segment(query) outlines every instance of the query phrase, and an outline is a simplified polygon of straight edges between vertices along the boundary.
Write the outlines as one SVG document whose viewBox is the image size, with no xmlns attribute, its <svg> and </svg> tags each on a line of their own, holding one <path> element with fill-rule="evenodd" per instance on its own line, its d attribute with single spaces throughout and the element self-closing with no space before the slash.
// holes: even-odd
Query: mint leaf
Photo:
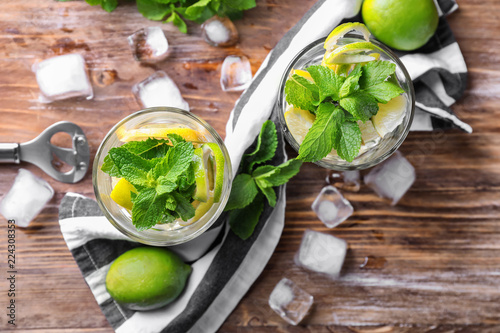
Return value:
<svg viewBox="0 0 500 333">
<path fill-rule="evenodd" d="M 255 164 L 259 164 L 263 163 L 272 159 L 275 154 L 276 149 L 278 145 L 276 126 L 273 121 L 268 120 L 263 123 L 261 130 L 257 139 L 257 144 L 255 150 L 251 153 L 245 154 L 243 158 L 248 167 L 247 167 L 246 171 L 250 173 Z"/>
<path fill-rule="evenodd" d="M 190 201 L 186 198 L 180 194 L 176 192 L 171 193 L 175 199 L 177 203 L 176 211 L 179 215 L 183 221 L 187 221 L 195 216 L 195 208 L 192 206 Z"/>
<path fill-rule="evenodd" d="M 315 65 L 307 68 L 307 70 L 311 75 L 315 83 L 319 89 L 319 101 L 324 101 L 327 97 L 331 97 L 335 101 L 339 101 L 339 92 L 345 80 L 345 78 L 339 75 L 335 74 L 335 71 L 325 66 Z"/>
<path fill-rule="evenodd" d="M 193 20 L 194 20 L 201 16 L 206 7 L 211 1 L 212 0 L 200 0 L 188 7 L 186 9 L 184 13 L 188 19 Z"/>
<path fill-rule="evenodd" d="M 106 11 L 108 12 L 112 12 L 118 5 L 118 0 L 86 0 L 87 3 L 92 6 L 99 5 Z"/>
<path fill-rule="evenodd" d="M 250 204 L 245 207 L 241 209 L 237 209 L 230 212 L 229 217 L 229 224 L 233 232 L 239 237 L 244 240 L 248 239 L 252 235 L 255 228 L 258 223 L 264 207 L 263 197 L 260 193 Z"/>
<path fill-rule="evenodd" d="M 139 169 L 130 165 L 124 165 L 120 170 L 122 177 L 132 184 L 137 186 L 148 187 L 151 185 L 150 180 L 146 171 Z"/>
<path fill-rule="evenodd" d="M 398 96 L 405 91 L 398 85 L 388 81 L 385 81 L 378 84 L 370 86 L 363 91 L 369 94 L 375 98 L 379 103 L 384 103 L 384 104 L 388 102 L 392 99 Z"/>
<path fill-rule="evenodd" d="M 332 149 L 334 145 L 335 134 L 337 129 L 344 120 L 344 111 L 340 108 L 330 103 L 321 103 L 317 112 L 317 117 L 312 126 L 306 135 L 299 149 L 299 154 L 298 159 L 308 162 L 312 162 L 320 160 L 326 156 Z"/>
<path fill-rule="evenodd" d="M 165 208 L 168 210 L 175 212 L 175 211 L 177 207 L 177 202 L 174 197 L 173 195 L 169 194 L 164 197 L 166 197 L 165 202 Z"/>
<path fill-rule="evenodd" d="M 147 172 L 147 171 L 151 170 L 154 166 L 154 162 L 143 158 L 139 156 L 132 153 L 125 148 L 119 147 L 113 147 L 108 153 L 111 159 L 121 174 L 121 169 L 125 166 L 130 166 Z"/>
<path fill-rule="evenodd" d="M 276 173 L 279 173 L 279 169 L 277 167 L 270 165 L 265 165 L 257 168 L 253 171 L 252 176 L 255 179 L 265 179 L 270 177 Z"/>
<path fill-rule="evenodd" d="M 275 167 L 277 172 L 271 174 L 271 173 L 264 174 L 260 176 L 256 176 L 256 181 L 263 178 L 270 183 L 273 187 L 282 185 L 286 183 L 299 172 L 302 164 L 302 161 L 295 159 L 291 159 Z"/>
<path fill-rule="evenodd" d="M 256 4 L 255 0 L 222 0 L 223 4 L 236 10 L 240 10 L 240 11 L 249 9 L 253 8 L 257 5 Z"/>
<path fill-rule="evenodd" d="M 351 163 L 358 154 L 361 144 L 361 132 L 357 123 L 353 122 L 345 121 L 340 127 L 336 137 L 335 144 L 335 148 L 339 156 L 343 159 Z"/>
<path fill-rule="evenodd" d="M 396 69 L 396 65 L 393 62 L 377 60 L 379 61 L 372 61 L 363 66 L 363 74 L 359 81 L 361 89 L 365 89 L 369 87 L 380 83 L 386 80 L 388 76 L 394 73 Z"/>
<path fill-rule="evenodd" d="M 224 210 L 226 211 L 243 208 L 252 202 L 256 196 L 258 192 L 258 190 L 254 180 L 249 174 L 240 174 L 235 177 L 232 186 L 231 192 L 226 206 Z"/>
<path fill-rule="evenodd" d="M 360 65 L 357 65 L 353 71 L 349 74 L 342 86 L 339 93 L 339 98 L 343 98 L 351 94 L 355 91 L 359 89 L 359 85 L 358 83 L 362 74 L 361 67 Z"/>
<path fill-rule="evenodd" d="M 169 193 L 173 191 L 177 188 L 177 184 L 176 183 L 169 180 L 165 177 L 164 176 L 160 176 L 157 180 L 156 191 L 158 195 L 163 195 L 161 194 Z"/>
<path fill-rule="evenodd" d="M 103 165 L 101 166 L 101 170 L 106 173 L 112 177 L 117 177 L 117 178 L 121 177 L 120 171 L 119 170 L 114 163 L 110 156 L 111 155 L 106 155 L 103 161 Z"/>
<path fill-rule="evenodd" d="M 286 81 L 285 87 L 286 101 L 290 104 L 298 108 L 315 112 L 319 101 L 319 91 L 317 86 L 306 79 L 296 74 L 295 74 Z"/>
<path fill-rule="evenodd" d="M 176 145 L 170 149 L 165 157 L 158 163 L 157 163 L 152 172 L 154 179 L 158 178 L 162 175 L 166 180 L 170 180 L 172 182 L 176 182 L 178 177 L 188 169 L 193 158 L 194 152 L 194 145 L 190 142 L 181 142 Z"/>
<path fill-rule="evenodd" d="M 271 207 L 275 207 L 276 203 L 277 200 L 275 191 L 273 187 L 259 187 L 261 191 L 267 199 L 269 204 Z M 259 182 L 256 183 L 259 184 Z"/>
<path fill-rule="evenodd" d="M 171 23 L 178 28 L 180 32 L 185 33 L 187 33 L 187 26 L 183 19 L 181 18 L 177 12 L 173 11 L 172 12 L 170 16 L 165 22 L 169 22 Z"/>
<path fill-rule="evenodd" d="M 364 122 L 369 119 L 378 112 L 379 107 L 377 102 L 375 98 L 365 92 L 361 91 L 357 91 L 340 100 L 340 105 L 347 111 L 354 116 L 356 120 L 360 120 Z"/>
<path fill-rule="evenodd" d="M 167 136 L 172 144 L 173 146 L 177 145 L 177 144 L 182 142 L 186 142 L 186 140 L 180 135 L 173 133 L 172 134 L 168 134 Z"/>
<path fill-rule="evenodd" d="M 152 0 L 136 0 L 137 6 L 138 11 L 145 17 L 151 20 L 160 21 L 164 19 L 164 17 L 172 12 L 172 10 L 168 4 L 162 4 L 156 1 Z"/>
<path fill-rule="evenodd" d="M 140 231 L 149 229 L 151 228 L 162 220 L 165 209 L 165 200 L 161 200 L 154 189 L 150 188 L 147 188 L 138 193 L 134 200 L 134 203 L 132 209 L 132 221 L 135 227 Z"/>
</svg>

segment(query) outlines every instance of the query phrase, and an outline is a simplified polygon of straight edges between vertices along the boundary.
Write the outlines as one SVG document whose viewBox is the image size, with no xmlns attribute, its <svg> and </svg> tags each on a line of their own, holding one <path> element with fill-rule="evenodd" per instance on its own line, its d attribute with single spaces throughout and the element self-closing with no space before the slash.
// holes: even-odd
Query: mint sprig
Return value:
<svg viewBox="0 0 500 333">
<path fill-rule="evenodd" d="M 114 177 L 124 178 L 134 186 L 138 193 L 131 194 L 133 204 L 132 209 L 132 222 L 138 230 L 147 230 L 159 223 L 169 223 L 178 218 L 186 221 L 195 216 L 195 210 L 191 203 L 194 190 L 196 186 L 193 165 L 194 146 L 192 142 L 187 142 L 178 135 L 170 134 L 166 140 L 149 139 L 145 141 L 134 141 L 111 149 L 105 159 L 101 170 Z"/>
<path fill-rule="evenodd" d="M 159 0 L 136 0 L 138 11 L 149 20 L 169 22 L 175 25 L 182 33 L 187 33 L 187 26 L 185 20 L 193 21 L 200 24 L 215 15 L 237 19 L 241 18 L 243 11 L 256 7 L 256 0 Z M 106 12 L 112 12 L 118 5 L 118 0 L 85 0 L 88 4 L 93 6 L 100 5 Z M 71 1 L 69 0 L 57 0 L 60 1 Z"/>
<path fill-rule="evenodd" d="M 239 237 L 244 240 L 251 236 L 259 220 L 261 214 L 264 208 L 265 198 L 271 207 L 275 207 L 277 199 L 274 187 L 282 185 L 298 173 L 303 162 L 296 159 L 289 160 L 277 166 L 266 164 L 274 157 L 277 147 L 278 140 L 275 124 L 269 120 L 263 124 L 257 140 L 257 145 L 254 151 L 243 156 L 240 168 L 243 172 L 237 175 L 233 181 L 230 197 L 224 211 L 230 211 L 229 218 L 229 223 L 232 230 Z"/>
<path fill-rule="evenodd" d="M 324 158 L 334 149 L 341 158 L 349 162 L 353 161 L 359 153 L 361 145 L 361 134 L 357 121 L 365 122 L 378 113 L 379 108 L 378 103 L 386 103 L 405 91 L 390 78 L 395 72 L 397 65 L 388 61 L 373 61 L 363 65 L 358 64 L 349 74 L 348 69 L 351 65 L 342 67 L 336 72 L 328 67 L 317 65 L 306 68 L 314 81 L 314 83 L 296 74 L 292 75 L 285 84 L 286 101 L 295 107 L 309 111 L 316 115 L 316 119 L 306 135 L 299 149 L 299 159 L 309 162 L 315 162 Z"/>
</svg>

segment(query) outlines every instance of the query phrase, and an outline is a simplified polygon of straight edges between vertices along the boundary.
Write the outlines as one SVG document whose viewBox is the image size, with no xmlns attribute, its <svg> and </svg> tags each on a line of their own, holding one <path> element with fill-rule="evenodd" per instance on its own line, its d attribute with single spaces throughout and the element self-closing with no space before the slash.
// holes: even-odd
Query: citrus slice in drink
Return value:
<svg viewBox="0 0 500 333">
<path fill-rule="evenodd" d="M 284 115 L 287 126 L 290 131 L 292 135 L 299 144 L 300 145 L 303 141 L 307 133 L 311 127 L 316 117 L 310 112 L 306 110 L 304 110 L 290 106 Z"/>
<path fill-rule="evenodd" d="M 190 225 L 191 224 L 197 221 L 207 213 L 208 211 L 212 206 L 214 202 L 214 197 L 210 196 L 207 202 L 203 202 L 195 201 L 191 204 L 195 207 L 195 216 L 187 221 L 178 220 L 179 225 L 184 226 Z"/>
<path fill-rule="evenodd" d="M 292 74 L 296 74 L 307 79 L 309 81 L 314 83 L 314 81 L 312 77 L 309 72 L 300 69 L 296 69 L 292 71 Z"/>
<path fill-rule="evenodd" d="M 349 23 L 345 23 L 338 26 L 331 32 L 325 41 L 324 46 L 325 50 L 331 51 L 336 45 L 339 39 L 343 37 L 350 32 L 356 32 L 362 35 L 367 42 L 369 42 L 370 32 L 364 24 L 357 22 L 351 22 Z"/>
<path fill-rule="evenodd" d="M 369 42 L 357 42 L 349 44 L 333 49 L 335 50 L 325 52 L 324 59 L 326 64 L 348 64 L 368 62 L 376 59 L 376 55 L 368 54 L 379 50 L 375 45 Z"/>
<path fill-rule="evenodd" d="M 396 97 L 391 100 L 386 104 L 379 104 L 379 110 L 376 115 L 371 118 L 373 125 L 380 136 L 383 137 L 389 133 L 395 130 L 397 126 L 401 124 L 403 120 L 406 107 L 406 99 L 404 95 L 401 95 Z"/>
<path fill-rule="evenodd" d="M 203 202 L 207 202 L 209 193 L 209 183 L 207 175 L 207 164 L 208 156 L 201 147 L 195 149 L 193 158 L 194 162 L 194 169 L 196 188 L 195 192 L 193 196 L 194 199 Z"/>
<path fill-rule="evenodd" d="M 118 130 L 117 133 L 119 140 L 123 142 L 143 140 L 149 138 L 166 139 L 169 134 L 176 134 L 182 136 L 186 141 L 193 142 L 205 142 L 207 141 L 203 134 L 193 129 L 189 128 L 177 127 L 172 128 L 164 127 L 158 127 L 156 128 L 143 128 L 127 130 Z"/>
<path fill-rule="evenodd" d="M 213 201 L 219 203 L 222 192 L 224 179 L 225 159 L 222 151 L 220 147 L 217 143 L 205 143 L 202 147 L 205 152 L 210 152 L 214 158 L 215 162 L 215 176 L 213 192 Z"/>
<path fill-rule="evenodd" d="M 132 208 L 133 204 L 131 200 L 131 192 L 137 193 L 137 191 L 132 184 L 122 177 L 116 184 L 113 188 L 112 192 L 110 194 L 111 199 L 121 206 L 129 210 L 133 209 Z"/>
</svg>

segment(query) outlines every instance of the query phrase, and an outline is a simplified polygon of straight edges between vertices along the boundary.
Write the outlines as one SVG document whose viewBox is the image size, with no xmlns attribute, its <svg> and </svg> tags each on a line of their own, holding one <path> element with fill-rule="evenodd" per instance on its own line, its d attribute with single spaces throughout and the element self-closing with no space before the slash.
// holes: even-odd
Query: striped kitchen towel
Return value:
<svg viewBox="0 0 500 333">
<path fill-rule="evenodd" d="M 112 327 L 119 333 L 162 332 L 216 332 L 263 270 L 278 243 L 284 226 L 285 190 L 283 185 L 279 190 L 277 204 L 274 209 L 266 208 L 254 233 L 249 239 L 243 241 L 230 232 L 223 216 L 198 240 L 209 243 L 205 253 L 192 253 L 190 246 L 178 246 L 171 248 L 192 264 L 193 270 L 185 290 L 176 301 L 160 309 L 146 312 L 135 312 L 119 306 L 105 290 L 105 276 L 110 265 L 116 257 L 128 250 L 141 245 L 132 241 L 117 231 L 102 215 L 95 201 L 76 194 L 68 193 L 60 204 L 60 225 L 63 236 L 95 298 Z M 343 21 L 359 20 L 360 0 L 319 0 L 305 15 L 278 43 L 265 60 L 250 86 L 238 100 L 228 122 L 226 132 L 226 144 L 236 173 L 243 154 L 254 142 L 263 122 L 272 116 L 281 77 L 288 64 L 299 51 L 313 41 L 325 36 L 337 25 Z M 443 16 L 457 9 L 456 2 L 449 0 L 437 0 L 441 17 L 437 33 L 429 43 L 415 52 L 409 53 L 397 52 L 406 66 L 415 84 L 417 113 L 411 130 L 430 130 L 440 128 L 456 127 L 470 133 L 472 128 L 457 118 L 449 108 L 464 92 L 467 71 L 461 52 Z M 279 145 L 274 163 L 278 164 L 286 160 L 283 137 L 276 121 L 278 127 Z"/>
</svg>

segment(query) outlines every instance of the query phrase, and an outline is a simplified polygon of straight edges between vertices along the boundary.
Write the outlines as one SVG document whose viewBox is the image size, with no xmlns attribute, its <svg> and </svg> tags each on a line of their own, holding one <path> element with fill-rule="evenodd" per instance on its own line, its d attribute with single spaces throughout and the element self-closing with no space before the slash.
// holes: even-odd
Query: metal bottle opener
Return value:
<svg viewBox="0 0 500 333">
<path fill-rule="evenodd" d="M 0 143 L 0 163 L 14 163 L 18 164 L 22 161 L 31 163 L 37 166 L 50 176 L 59 181 L 66 183 L 75 183 L 81 180 L 85 175 L 89 167 L 90 154 L 89 147 L 86 137 L 81 128 L 72 122 L 65 121 L 61 121 L 50 126 L 46 129 L 36 138 L 26 143 Z M 64 148 L 53 145 L 50 141 L 52 136 L 60 132 L 64 132 L 68 134 L 72 137 L 72 148 Z M 55 169 L 52 163 L 55 154 L 60 160 L 74 167 L 69 171 L 64 173 Z"/>
</svg>

